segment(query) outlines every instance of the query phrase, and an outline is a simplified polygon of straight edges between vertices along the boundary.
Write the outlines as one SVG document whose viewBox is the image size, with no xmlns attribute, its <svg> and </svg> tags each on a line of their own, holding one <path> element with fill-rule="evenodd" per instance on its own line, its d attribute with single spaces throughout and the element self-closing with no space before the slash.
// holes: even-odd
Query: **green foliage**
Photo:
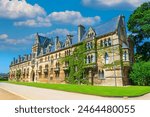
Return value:
<svg viewBox="0 0 150 117">
<path fill-rule="evenodd" d="M 21 75 L 21 70 L 17 70 L 16 75 L 16 80 L 19 81 L 20 81 Z"/>
<path fill-rule="evenodd" d="M 116 97 L 126 96 L 130 96 L 128 97 L 133 96 L 131 97 L 136 96 L 140 96 L 145 94 L 150 93 L 150 87 L 148 86 L 135 86 L 121 87 L 105 86 L 96 86 L 84 85 L 80 85 L 64 84 L 55 84 L 39 83 L 35 83 L 19 82 L 10 82 L 12 83 L 20 85 L 32 86 L 34 87 L 50 89 L 59 90 L 70 92 L 74 92 L 79 93 L 92 95 L 101 96 L 107 96 L 111 97 L 118 96 Z"/>
<path fill-rule="evenodd" d="M 150 61 L 150 42 L 145 42 L 142 46 L 138 46 L 137 49 L 137 53 L 138 51 L 137 56 L 140 57 L 135 60 L 141 61 L 142 60 L 146 61 Z"/>
<path fill-rule="evenodd" d="M 130 77 L 134 84 L 137 85 L 146 86 L 150 86 L 150 61 L 148 62 L 140 62 L 136 63 L 132 66 L 132 70 L 130 74 Z"/>
<path fill-rule="evenodd" d="M 148 51 L 150 50 L 149 48 L 150 46 L 146 46 L 149 45 L 147 42 L 143 43 L 145 44 L 141 46 L 142 41 L 147 39 L 148 41 L 150 38 L 150 2 L 145 2 L 147 3 L 144 3 L 134 11 L 132 15 L 131 14 L 128 22 L 128 28 L 130 32 L 131 30 L 132 34 L 128 37 L 133 40 L 135 45 L 136 51 L 136 57 L 139 58 L 141 59 L 139 60 L 147 61 L 150 59 L 150 54 L 147 56 Z M 138 60 L 140 59 L 136 59 Z"/>
<path fill-rule="evenodd" d="M 68 56 L 69 57 L 62 58 L 62 62 L 68 61 L 69 63 L 69 67 L 68 65 L 69 69 L 69 77 L 66 78 L 66 82 L 72 84 L 88 84 L 88 79 L 84 78 L 85 77 L 84 74 L 85 70 L 84 67 L 85 63 L 84 59 L 86 56 L 85 52 L 86 50 L 85 46 L 85 42 L 82 43 L 76 47 L 72 55 Z M 74 69 L 78 68 L 77 69 L 77 70 Z"/>
<path fill-rule="evenodd" d="M 130 17 L 128 23 L 128 27 L 129 31 L 130 31 L 134 34 L 136 34 L 143 39 L 144 38 L 149 38 L 150 36 L 150 2 L 147 2 L 143 4 L 134 11 L 134 12 Z"/>
</svg>

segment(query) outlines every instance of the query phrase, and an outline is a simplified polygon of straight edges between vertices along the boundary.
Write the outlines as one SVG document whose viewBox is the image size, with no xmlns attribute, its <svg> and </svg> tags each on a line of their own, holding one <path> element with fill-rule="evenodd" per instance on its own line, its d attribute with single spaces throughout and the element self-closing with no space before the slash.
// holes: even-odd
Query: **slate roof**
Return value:
<svg viewBox="0 0 150 117">
<path fill-rule="evenodd" d="M 96 32 L 96 36 L 100 36 L 113 32 L 117 29 L 119 21 L 120 16 L 116 17 L 109 21 L 105 23 L 98 25 L 100 26 L 90 27 Z M 87 30 L 82 38 L 82 40 L 86 39 L 86 36 L 88 32 L 88 30 Z"/>
<path fill-rule="evenodd" d="M 38 35 L 39 39 L 39 44 L 43 46 L 44 46 L 46 41 L 49 41 L 47 42 L 53 44 L 54 43 L 52 37 L 51 39 L 43 36 Z"/>
</svg>

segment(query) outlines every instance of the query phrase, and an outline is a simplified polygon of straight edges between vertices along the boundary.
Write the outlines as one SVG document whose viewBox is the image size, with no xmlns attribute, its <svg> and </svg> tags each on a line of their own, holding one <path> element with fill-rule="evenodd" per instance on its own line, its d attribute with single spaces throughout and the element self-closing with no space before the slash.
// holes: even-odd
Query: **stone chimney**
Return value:
<svg viewBox="0 0 150 117">
<path fill-rule="evenodd" d="M 55 52 L 57 49 L 57 44 L 59 40 L 59 38 L 60 37 L 56 36 L 55 41 Z"/>
<path fill-rule="evenodd" d="M 85 27 L 84 26 L 80 24 L 78 27 L 78 42 L 80 42 L 82 38 L 85 33 Z"/>
</svg>

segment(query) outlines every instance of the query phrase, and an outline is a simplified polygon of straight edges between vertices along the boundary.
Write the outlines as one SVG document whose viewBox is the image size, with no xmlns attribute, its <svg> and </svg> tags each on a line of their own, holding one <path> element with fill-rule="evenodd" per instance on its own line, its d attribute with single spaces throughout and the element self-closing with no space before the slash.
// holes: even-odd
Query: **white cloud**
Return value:
<svg viewBox="0 0 150 117">
<path fill-rule="evenodd" d="M 64 11 L 62 12 L 53 12 L 47 16 L 45 17 L 38 17 L 34 19 L 31 19 L 23 21 L 15 22 L 14 25 L 17 26 L 22 26 L 37 27 L 48 27 L 52 25 L 52 23 L 66 24 L 79 25 L 77 24 L 89 25 L 93 25 L 99 22 L 100 21 L 100 17 L 99 16 L 89 17 L 83 17 L 80 12 L 74 11 Z"/>
<path fill-rule="evenodd" d="M 26 0 L 10 0 L 12 1 L 8 0 L 0 0 L 0 17 L 10 18 L 12 19 L 24 17 L 31 18 L 33 18 L 37 16 L 41 16 L 46 14 L 45 10 L 37 4 L 32 5 L 26 2 Z"/>
<path fill-rule="evenodd" d="M 65 37 L 69 34 L 70 35 L 76 36 L 77 35 L 77 31 L 71 31 L 67 29 L 63 28 L 58 28 L 54 30 L 46 33 L 39 33 L 39 35 L 51 38 L 56 38 L 54 37 L 59 36 L 61 40 L 67 38 Z M 34 35 L 35 37 L 35 34 Z"/>
<path fill-rule="evenodd" d="M 92 6 L 92 5 L 96 6 L 94 5 L 99 6 L 104 6 L 111 7 L 116 6 L 121 4 L 124 5 L 128 5 L 133 7 L 137 7 L 143 3 L 143 2 L 147 2 L 149 0 L 82 0 L 83 4 L 87 6 Z M 127 6 L 126 6 L 127 8 L 129 7 Z"/>
<path fill-rule="evenodd" d="M 0 39 L 0 50 L 4 45 L 6 49 L 10 48 L 14 48 L 15 46 L 15 48 L 19 47 L 24 48 L 22 47 L 28 47 L 26 46 L 30 45 L 30 47 L 33 42 L 33 35 L 28 36 L 20 39 L 16 39 L 10 38 L 7 34 L 4 34 L 0 35 L 0 37 L 4 39 Z M 21 48 L 17 48 L 19 49 Z"/>
<path fill-rule="evenodd" d="M 6 34 L 0 34 L 0 39 L 4 40 L 8 38 L 8 35 Z"/>
<path fill-rule="evenodd" d="M 35 18 L 37 19 L 29 19 L 25 21 L 14 22 L 14 25 L 17 26 L 22 26 L 35 27 L 50 27 L 51 25 L 51 23 L 49 19 L 40 17 Z"/>
<path fill-rule="evenodd" d="M 70 31 L 66 29 L 56 29 L 46 34 L 49 36 L 59 36 L 66 37 L 66 35 L 70 34 L 73 35 L 74 35 L 78 32 L 74 31 Z"/>
<path fill-rule="evenodd" d="M 88 25 L 92 25 L 100 21 L 100 17 L 99 16 L 91 17 L 83 17 L 80 12 L 75 11 L 71 11 L 65 10 L 67 11 L 59 12 L 54 12 L 48 15 L 48 18 L 53 21 L 56 22 L 71 24 L 76 25 L 81 24 Z"/>
<path fill-rule="evenodd" d="M 14 50 L 29 50 L 29 49 L 31 50 L 32 45 L 34 42 L 34 40 L 35 34 L 32 34 L 28 36 L 18 39 L 11 38 L 6 34 L 0 34 L 0 50 L 9 50 L 7 49 Z M 74 35 L 78 34 L 77 33 L 76 31 L 70 31 L 67 29 L 58 29 L 60 28 L 56 29 L 52 31 L 45 33 L 39 33 L 39 35 L 44 36 L 51 38 L 53 38 L 57 36 L 59 36 L 61 40 L 63 40 L 67 37 L 65 36 L 69 34 Z"/>
</svg>

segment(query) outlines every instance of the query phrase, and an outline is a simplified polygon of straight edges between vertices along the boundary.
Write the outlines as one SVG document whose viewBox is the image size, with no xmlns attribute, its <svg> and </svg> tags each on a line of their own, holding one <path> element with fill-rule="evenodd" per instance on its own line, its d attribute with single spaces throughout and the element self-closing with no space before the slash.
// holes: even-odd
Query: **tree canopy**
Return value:
<svg viewBox="0 0 150 117">
<path fill-rule="evenodd" d="M 128 23 L 128 28 L 131 33 L 132 31 L 132 34 L 128 37 L 131 38 L 133 40 L 136 48 L 136 54 L 143 57 L 139 57 L 143 60 L 146 61 L 150 60 L 150 56 L 149 52 L 150 48 L 148 45 L 150 45 L 150 2 L 145 2 L 147 3 L 144 3 L 133 12 L 134 13 L 130 15 Z M 141 41 L 146 40 L 144 39 L 148 40 L 148 42 L 144 42 L 144 43 Z M 142 46 L 141 42 L 142 43 L 144 44 Z"/>
</svg>

